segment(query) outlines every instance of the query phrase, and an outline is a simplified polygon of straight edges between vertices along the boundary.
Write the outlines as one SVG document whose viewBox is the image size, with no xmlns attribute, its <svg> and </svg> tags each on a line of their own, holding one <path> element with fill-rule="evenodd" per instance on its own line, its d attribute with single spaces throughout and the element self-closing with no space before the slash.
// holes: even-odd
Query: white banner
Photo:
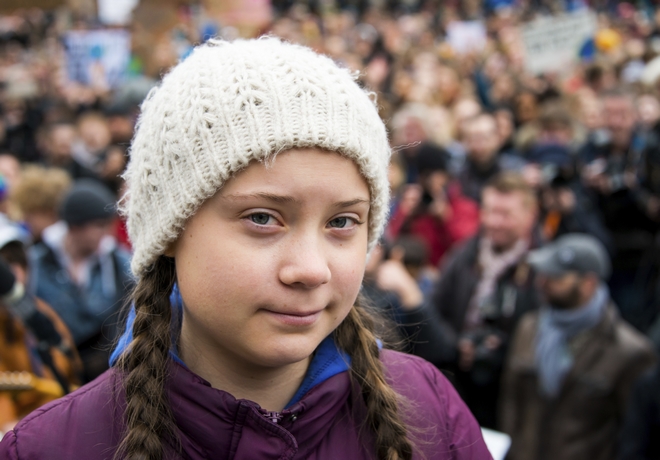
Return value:
<svg viewBox="0 0 660 460">
<path fill-rule="evenodd" d="M 453 21 L 447 25 L 447 40 L 455 53 L 461 55 L 473 53 L 481 53 L 485 48 L 487 40 L 487 34 L 485 24 L 481 21 Z"/>
<path fill-rule="evenodd" d="M 597 17 L 592 11 L 585 9 L 578 12 L 563 14 L 551 17 L 543 17 L 523 25 L 520 27 L 526 53 L 526 58 L 525 62 L 527 70 L 535 74 L 546 72 L 559 72 L 570 69 L 571 65 L 577 61 L 580 49 L 588 39 L 593 38 L 597 29 Z"/>
</svg>

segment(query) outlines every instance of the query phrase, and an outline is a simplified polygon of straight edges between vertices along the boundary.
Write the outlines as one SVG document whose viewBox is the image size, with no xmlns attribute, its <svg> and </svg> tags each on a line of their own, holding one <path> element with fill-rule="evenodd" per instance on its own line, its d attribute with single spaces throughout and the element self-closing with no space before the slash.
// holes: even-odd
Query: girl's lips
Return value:
<svg viewBox="0 0 660 460">
<path fill-rule="evenodd" d="M 275 319 L 280 322 L 289 326 L 294 326 L 298 327 L 309 326 L 313 324 L 317 321 L 321 314 L 322 310 L 316 311 L 316 312 L 297 314 L 281 313 L 268 310 L 264 310 L 267 314 Z"/>
</svg>

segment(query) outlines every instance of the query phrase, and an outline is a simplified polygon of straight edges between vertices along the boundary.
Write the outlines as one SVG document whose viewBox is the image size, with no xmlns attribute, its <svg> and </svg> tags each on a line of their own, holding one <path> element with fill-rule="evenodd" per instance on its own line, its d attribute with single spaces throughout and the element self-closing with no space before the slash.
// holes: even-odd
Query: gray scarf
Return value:
<svg viewBox="0 0 660 460">
<path fill-rule="evenodd" d="M 566 376 L 573 364 L 574 358 L 571 353 L 567 342 L 581 332 L 596 326 L 601 319 L 608 303 L 609 291 L 605 285 L 601 284 L 592 298 L 586 305 L 574 310 L 559 310 L 545 306 L 540 310 L 535 359 L 539 377 L 540 390 L 546 396 L 553 398 L 557 397 Z"/>
<path fill-rule="evenodd" d="M 466 316 L 466 329 L 470 330 L 477 329 L 483 324 L 484 313 L 488 310 L 490 303 L 497 290 L 497 284 L 498 280 L 508 269 L 517 264 L 526 253 L 529 246 L 528 242 L 522 239 L 516 242 L 512 247 L 505 251 L 498 253 L 493 248 L 492 241 L 484 237 L 480 239 L 479 246 L 478 262 L 481 269 L 481 276 L 469 304 Z"/>
</svg>

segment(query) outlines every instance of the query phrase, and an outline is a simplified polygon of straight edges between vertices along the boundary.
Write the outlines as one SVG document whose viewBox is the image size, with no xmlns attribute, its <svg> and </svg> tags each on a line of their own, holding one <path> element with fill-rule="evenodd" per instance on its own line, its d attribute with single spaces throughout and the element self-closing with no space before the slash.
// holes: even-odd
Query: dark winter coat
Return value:
<svg viewBox="0 0 660 460">
<path fill-rule="evenodd" d="M 466 316 L 470 302 L 476 290 L 481 274 L 478 258 L 480 237 L 477 236 L 455 251 L 447 260 L 434 291 L 431 303 L 437 317 L 444 328 L 437 329 L 437 338 L 442 343 L 446 343 L 447 339 L 440 336 L 452 336 L 456 342 L 464 330 Z M 489 329 L 500 334 L 504 340 L 512 333 L 519 318 L 528 311 L 537 309 L 540 303 L 537 290 L 534 283 L 534 275 L 523 257 L 519 263 L 509 269 L 498 279 L 495 297 L 497 301 L 496 311 L 493 317 L 485 318 L 484 321 Z M 442 367 L 448 363 L 435 363 Z M 434 343 L 429 343 L 427 347 L 432 347 Z M 420 355 L 425 358 L 425 354 Z"/>
<path fill-rule="evenodd" d="M 270 416 L 254 402 L 236 399 L 226 392 L 216 389 L 175 360 L 171 360 L 167 391 L 176 424 L 181 449 L 179 453 L 166 443 L 166 458 L 255 460 L 262 459 L 374 459 L 369 436 L 359 437 L 360 425 L 365 409 L 361 397 L 352 385 L 347 372 L 338 373 L 305 392 L 301 399 L 275 417 Z M 58 460 L 83 459 L 112 459 L 123 430 L 123 412 L 125 404 L 119 373 L 114 367 L 97 379 L 75 392 L 32 413 L 7 434 L 0 445 L 0 458 L 11 460 L 45 459 Z M 430 460 L 449 459 L 490 459 L 478 425 L 450 384 L 432 365 L 416 357 L 385 350 L 381 354 L 388 378 L 395 390 L 407 399 L 404 413 L 424 457 L 417 453 L 414 458 Z"/>
<path fill-rule="evenodd" d="M 584 460 L 612 460 L 616 458 L 617 440 L 633 383 L 642 372 L 653 364 L 654 358 L 653 348 L 648 340 L 619 317 L 615 306 L 611 305 L 597 326 L 576 336 L 569 344 L 574 353 L 574 364 L 565 379 L 558 397 L 554 400 L 546 399 L 540 395 L 534 352 L 538 326 L 538 312 L 529 313 L 521 321 L 512 342 L 503 378 L 500 417 L 500 428 L 512 436 L 513 442 L 508 459 L 513 460 Z"/>
</svg>

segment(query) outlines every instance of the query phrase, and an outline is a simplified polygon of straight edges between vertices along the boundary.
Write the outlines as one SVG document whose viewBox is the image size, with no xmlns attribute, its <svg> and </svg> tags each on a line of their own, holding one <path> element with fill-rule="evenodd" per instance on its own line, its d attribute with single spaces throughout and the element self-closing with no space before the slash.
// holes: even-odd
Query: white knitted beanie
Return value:
<svg viewBox="0 0 660 460">
<path fill-rule="evenodd" d="M 122 204 L 134 252 L 131 269 L 139 278 L 180 234 L 187 221 L 207 199 L 215 194 L 227 180 L 254 160 L 262 161 L 291 148 L 316 147 L 337 152 L 355 161 L 370 187 L 369 249 L 376 243 L 384 227 L 389 199 L 387 173 L 390 151 L 385 128 L 369 95 L 360 88 L 348 70 L 340 68 L 330 59 L 304 47 L 270 37 L 253 40 L 211 41 L 195 49 L 192 54 L 165 76 L 159 88 L 153 90 L 144 102 L 132 144 L 130 161 L 125 176 L 129 191 Z"/>
</svg>

